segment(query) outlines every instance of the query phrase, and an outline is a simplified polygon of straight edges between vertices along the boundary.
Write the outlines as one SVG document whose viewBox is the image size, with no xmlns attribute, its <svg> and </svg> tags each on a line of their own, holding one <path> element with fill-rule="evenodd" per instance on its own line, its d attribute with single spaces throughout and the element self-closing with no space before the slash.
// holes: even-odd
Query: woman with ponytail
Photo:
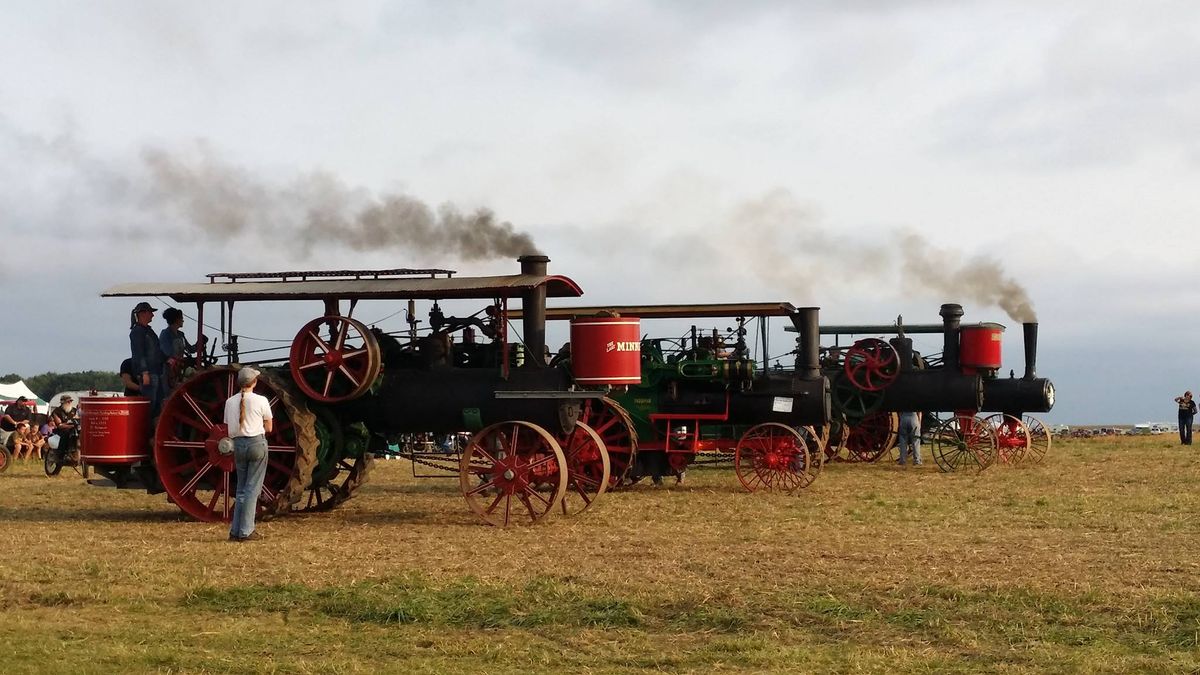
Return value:
<svg viewBox="0 0 1200 675">
<path fill-rule="evenodd" d="M 260 372 L 246 365 L 238 371 L 237 379 L 241 391 L 227 399 L 224 410 L 224 420 L 234 444 L 234 457 L 237 476 L 236 500 L 233 511 L 229 537 L 229 541 L 242 542 L 263 538 L 255 530 L 256 505 L 262 488 L 266 472 L 268 447 L 265 434 L 272 430 L 273 418 L 268 399 L 253 392 Z"/>
</svg>

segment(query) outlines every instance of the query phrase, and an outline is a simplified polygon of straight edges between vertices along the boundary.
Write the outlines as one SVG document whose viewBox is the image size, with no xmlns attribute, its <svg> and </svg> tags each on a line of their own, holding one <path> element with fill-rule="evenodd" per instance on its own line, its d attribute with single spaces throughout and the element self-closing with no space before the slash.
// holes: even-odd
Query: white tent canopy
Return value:
<svg viewBox="0 0 1200 675">
<path fill-rule="evenodd" d="M 12 384 L 0 384 L 0 402 L 5 406 L 17 400 L 20 396 L 24 396 L 37 403 L 37 412 L 45 414 L 48 413 L 49 407 L 46 401 L 41 400 L 34 392 L 27 387 L 22 380 Z"/>
</svg>

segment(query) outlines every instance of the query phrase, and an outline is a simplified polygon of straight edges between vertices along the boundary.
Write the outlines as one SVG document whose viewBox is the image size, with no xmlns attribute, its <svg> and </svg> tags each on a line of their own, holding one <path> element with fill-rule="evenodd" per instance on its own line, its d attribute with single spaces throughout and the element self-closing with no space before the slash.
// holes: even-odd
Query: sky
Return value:
<svg viewBox="0 0 1200 675">
<path fill-rule="evenodd" d="M 632 2 L 0 2 L 0 228 L 4 249 L 0 373 L 114 369 L 127 352 L 128 298 L 100 298 L 101 291 L 119 283 L 202 281 L 209 272 L 443 266 L 464 275 L 513 274 L 515 252 L 531 243 L 584 288 L 587 304 L 772 301 L 819 307 L 825 324 L 936 323 L 942 302 L 963 303 L 967 321 L 1005 323 L 1004 369 L 1023 370 L 1019 321 L 1034 314 L 1040 323 L 1038 374 L 1054 380 L 1058 398 L 1049 423 L 1092 424 L 1172 420 L 1175 395 L 1200 386 L 1193 343 L 1200 306 L 1195 287 L 1200 193 L 1200 4 L 1190 2 L 867 1 Z M 320 306 L 239 307 L 239 331 L 266 346 L 286 344 Z M 358 314 L 390 330 L 402 328 L 392 306 Z"/>
</svg>

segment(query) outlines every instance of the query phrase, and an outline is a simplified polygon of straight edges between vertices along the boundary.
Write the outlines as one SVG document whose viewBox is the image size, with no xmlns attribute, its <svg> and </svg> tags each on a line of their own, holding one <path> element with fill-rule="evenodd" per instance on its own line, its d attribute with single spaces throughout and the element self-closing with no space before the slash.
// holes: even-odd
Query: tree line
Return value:
<svg viewBox="0 0 1200 675">
<path fill-rule="evenodd" d="M 17 373 L 10 373 L 0 377 L 0 383 L 11 384 L 21 380 L 43 400 L 48 400 L 57 393 L 65 391 L 84 391 L 93 390 L 122 391 L 123 387 L 119 374 L 114 372 L 96 371 L 80 371 L 82 372 L 62 373 L 49 372 L 24 378 Z"/>
</svg>

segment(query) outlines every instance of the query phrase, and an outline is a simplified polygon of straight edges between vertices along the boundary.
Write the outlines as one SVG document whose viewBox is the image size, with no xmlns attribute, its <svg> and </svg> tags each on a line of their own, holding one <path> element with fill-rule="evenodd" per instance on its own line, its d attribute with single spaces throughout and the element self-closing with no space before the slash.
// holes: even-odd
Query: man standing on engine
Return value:
<svg viewBox="0 0 1200 675">
<path fill-rule="evenodd" d="M 159 338 L 149 324 L 157 310 L 146 302 L 141 302 L 133 309 L 133 319 L 130 332 L 130 339 L 132 366 L 135 381 L 139 383 L 142 396 L 150 398 L 150 413 L 152 418 L 157 418 L 164 397 L 162 378 L 164 358 L 160 345 Z"/>
</svg>

